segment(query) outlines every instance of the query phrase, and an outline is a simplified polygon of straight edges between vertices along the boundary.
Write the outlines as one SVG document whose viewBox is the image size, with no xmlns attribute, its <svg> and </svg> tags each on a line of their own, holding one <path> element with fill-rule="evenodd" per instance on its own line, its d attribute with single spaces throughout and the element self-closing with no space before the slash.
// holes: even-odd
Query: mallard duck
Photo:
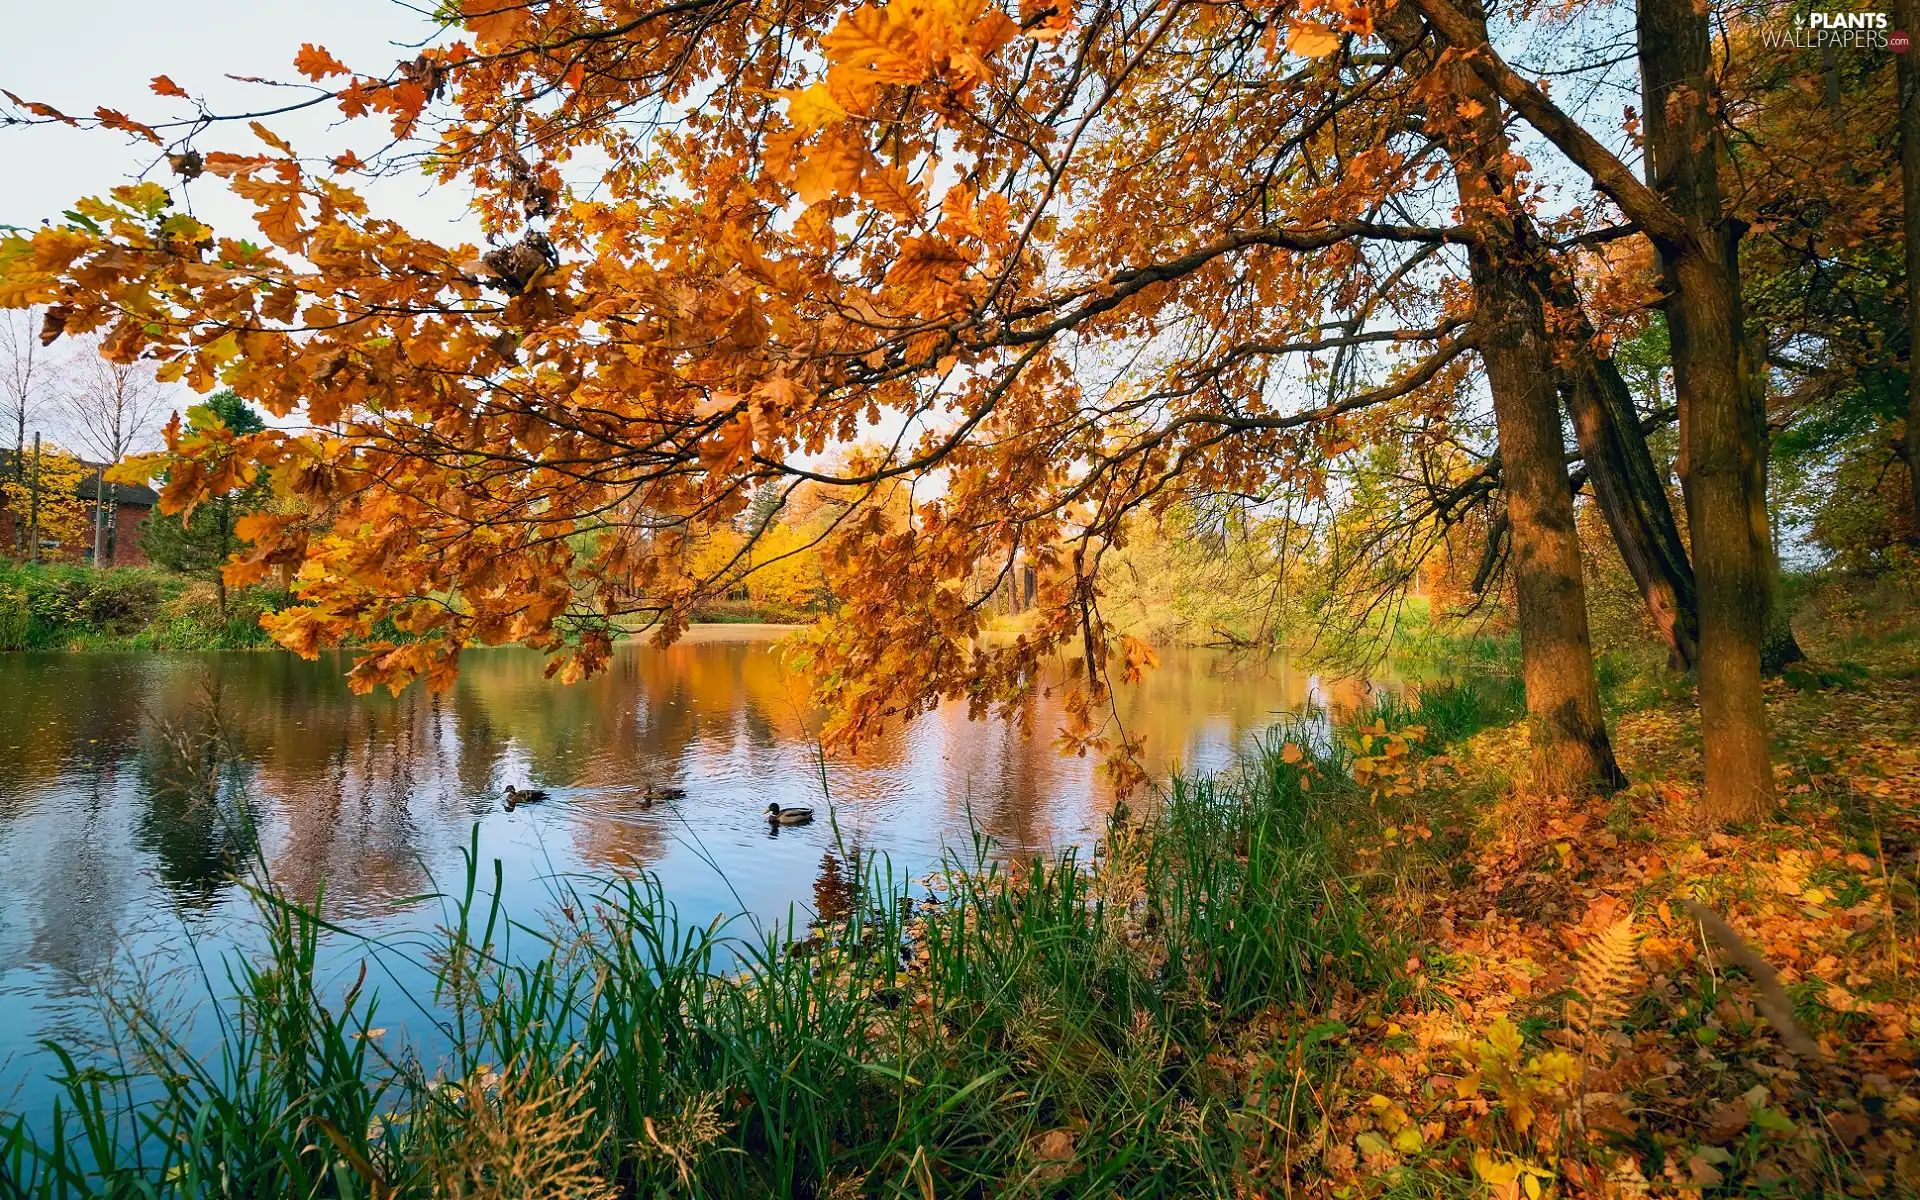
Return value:
<svg viewBox="0 0 1920 1200">
<path fill-rule="evenodd" d="M 657 803 L 665 803 L 679 801 L 686 796 L 685 788 L 673 787 L 658 787 L 650 786 L 644 791 L 641 802 L 642 809 L 650 808 Z"/>
<path fill-rule="evenodd" d="M 811 808 L 782 808 L 776 803 L 769 803 L 766 812 L 766 818 L 769 823 L 781 825 L 799 825 L 811 823 L 815 816 Z"/>
<path fill-rule="evenodd" d="M 545 801 L 550 798 L 548 791 L 533 789 L 521 790 L 510 784 L 504 789 L 505 809 L 509 812 L 513 811 L 517 806 Z"/>
</svg>

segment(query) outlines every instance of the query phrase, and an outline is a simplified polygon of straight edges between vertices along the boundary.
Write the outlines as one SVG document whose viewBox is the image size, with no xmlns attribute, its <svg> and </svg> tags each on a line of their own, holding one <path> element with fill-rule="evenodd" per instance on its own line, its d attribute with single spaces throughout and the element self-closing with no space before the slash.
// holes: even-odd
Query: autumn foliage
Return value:
<svg viewBox="0 0 1920 1200">
<path fill-rule="evenodd" d="M 813 633 L 808 656 L 834 714 L 829 740 L 852 741 L 949 698 L 982 713 L 1018 711 L 1049 654 L 1081 662 L 1065 749 L 1125 750 L 1103 715 L 1110 671 L 1130 669 L 1100 608 L 1102 563 L 1125 546 L 1130 519 L 1208 497 L 1322 497 L 1363 448 L 1389 446 L 1415 468 L 1420 497 L 1401 522 L 1428 548 L 1489 528 L 1489 560 L 1518 572 L 1542 776 L 1556 791 L 1617 784 L 1597 705 L 1553 400 L 1541 376 L 1588 371 L 1667 289 L 1724 317 L 1730 277 L 1714 229 L 1738 218 L 1666 179 L 1654 190 L 1496 53 L 1482 16 L 1446 5 L 996 5 L 985 0 L 642 6 L 619 0 L 463 0 L 415 58 L 368 68 L 308 43 L 292 64 L 356 133 L 358 151 L 307 159 L 262 120 L 67 113 L 15 96 L 22 118 L 119 129 L 161 147 L 179 189 L 224 187 L 254 208 L 253 230 L 210 229 L 153 180 L 80 202 L 67 222 L 0 242 L 0 304 L 49 304 L 46 335 L 98 330 L 111 357 L 148 359 L 201 392 L 225 385 L 282 420 L 264 433 L 169 430 L 167 453 L 128 466 L 127 478 L 168 473 L 161 507 L 176 512 L 267 475 L 288 504 L 246 519 L 229 583 L 290 571 L 301 603 L 271 619 L 274 636 L 298 652 L 359 640 L 358 686 L 449 682 L 463 646 L 516 641 L 545 650 L 564 679 L 598 669 L 618 631 L 650 622 L 659 641 L 784 553 L 734 545 L 790 524 L 742 521 L 755 497 L 832 494 L 832 518 L 803 526 L 836 609 Z M 1772 561 L 1753 427 L 1730 389 L 1745 347 L 1694 337 L 1720 357 L 1679 361 L 1679 419 L 1699 424 L 1681 471 L 1700 537 L 1707 729 L 1722 816 L 1770 804 L 1758 667 L 1745 665 Z M 442 244 L 371 210 L 355 180 L 414 166 L 470 190 L 482 244 Z M 1011 645 L 981 638 L 988 597 L 1017 571 L 1037 579 L 1035 616 Z M 1594 191 L 1556 198 L 1506 128 L 1520 117 L 1592 179 Z M 1651 124 L 1659 157 L 1718 109 L 1686 79 Z M 1504 557 L 1486 505 L 1509 491 L 1517 556 Z M 1490 453 L 1481 388 L 1492 386 L 1505 461 Z M 1705 29 L 1699 13 L 1647 3 L 1640 14 Z M 1730 154 L 1716 134 L 1696 157 L 1710 176 Z M 1752 546 L 1717 531 L 1759 513 Z M 1607 258 L 1627 239 L 1642 252 L 1629 272 Z M 162 75 L 151 90 L 172 105 L 188 90 Z"/>
</svg>

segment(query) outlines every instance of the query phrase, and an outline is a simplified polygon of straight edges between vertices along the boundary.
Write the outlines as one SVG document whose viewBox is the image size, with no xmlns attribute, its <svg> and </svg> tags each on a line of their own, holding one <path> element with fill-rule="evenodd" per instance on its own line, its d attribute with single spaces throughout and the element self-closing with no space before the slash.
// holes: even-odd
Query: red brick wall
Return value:
<svg viewBox="0 0 1920 1200">
<path fill-rule="evenodd" d="M 140 545 L 140 529 L 153 513 L 150 507 L 122 503 L 118 508 L 113 557 L 107 565 L 118 567 L 134 567 L 151 565 Z M 0 552 L 10 555 L 14 549 L 17 530 L 14 513 L 0 505 Z M 62 547 L 58 553 L 49 556 L 62 561 L 86 561 L 92 550 L 92 511 L 89 507 L 88 538 L 83 543 Z"/>
<path fill-rule="evenodd" d="M 145 506 L 122 504 L 117 509 L 113 557 L 108 565 L 119 567 L 149 565 L 149 560 L 140 545 L 140 533 L 142 527 L 153 511 Z"/>
</svg>

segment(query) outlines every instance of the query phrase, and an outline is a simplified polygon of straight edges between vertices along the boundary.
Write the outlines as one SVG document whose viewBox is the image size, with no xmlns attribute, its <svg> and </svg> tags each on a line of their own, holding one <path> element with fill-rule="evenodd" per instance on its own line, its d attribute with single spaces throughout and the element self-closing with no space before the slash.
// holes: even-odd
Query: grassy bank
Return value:
<svg viewBox="0 0 1920 1200">
<path fill-rule="evenodd" d="M 271 644 L 257 620 L 286 601 L 285 595 L 265 588 L 236 589 L 229 594 L 227 620 L 220 621 L 213 585 L 156 568 L 116 568 L 100 571 L 84 566 L 0 561 L 0 650 L 191 650 L 256 647 Z"/>
<path fill-rule="evenodd" d="M 240 999 L 223 1054 L 203 1065 L 175 1041 L 165 1016 L 123 1006 L 126 1060 L 103 1073 L 76 1066 L 57 1128 L 36 1143 L 17 1128 L 0 1158 L 27 1196 L 79 1196 L 106 1185 L 146 1194 L 359 1195 L 513 1194 L 508 1179 L 545 1181 L 526 1195 L 653 1194 L 678 1187 L 709 1195 L 1038 1194 L 1069 1186 L 1155 1194 L 1224 1193 L 1245 1166 L 1280 1150 L 1273 1114 L 1333 1060 L 1353 995 L 1394 995 L 1403 951 L 1371 924 L 1363 884 L 1337 870 L 1339 831 L 1357 792 L 1310 783 L 1326 764 L 1276 747 L 1228 779 L 1181 784 L 1152 824 L 1117 823 L 1092 870 L 1070 859 L 1007 870 L 982 861 L 950 866 L 928 894 L 870 871 L 857 895 L 796 948 L 679 924 L 652 882 L 588 884 L 557 898 L 551 927 L 513 926 L 481 904 L 472 872 L 437 948 L 439 1036 L 452 1052 L 429 1066 L 391 1048 L 373 1029 L 421 1015 L 369 985 L 326 996 L 314 980 L 319 917 L 269 890 L 260 894 L 274 953 L 234 971 Z"/>
<path fill-rule="evenodd" d="M 166 1014 L 123 1000 L 119 1058 L 71 1061 L 60 1108 L 0 1125 L 0 1174 L 22 1196 L 1183 1196 L 1873 1196 L 1914 1194 L 1920 1182 L 1920 1103 L 1914 1073 L 1920 868 L 1920 640 L 1908 599 L 1842 587 L 1811 598 L 1801 637 L 1814 661 L 1768 692 L 1784 809 L 1752 828 L 1702 832 L 1689 812 L 1699 773 L 1693 710 L 1666 686 L 1616 686 L 1615 740 L 1633 785 L 1617 796 L 1579 802 L 1520 799 L 1510 785 L 1526 749 L 1510 682 L 1498 672 L 1378 705 L 1338 729 L 1289 723 L 1221 778 L 1177 781 L 1147 816 L 1118 815 L 1095 855 L 1007 867 L 973 856 L 912 887 L 876 868 L 796 946 L 678 921 L 652 881 L 578 881 L 556 896 L 547 922 L 515 925 L 484 902 L 486 867 L 474 863 L 426 960 L 439 982 L 433 998 L 379 994 L 380 966 L 344 990 L 315 967 L 324 920 L 264 885 L 258 893 L 272 952 L 233 967 L 227 1037 L 212 1058 L 187 1053 Z M 397 1030 L 425 1030 L 424 1005 L 436 1023 L 432 1053 L 409 1050 Z"/>
<path fill-rule="evenodd" d="M 234 589 L 229 593 L 227 620 L 220 621 L 215 590 L 209 582 L 156 568 L 115 568 L 104 571 L 68 564 L 31 564 L 0 559 L 0 652 L 23 650 L 86 651 L 180 651 L 265 648 L 276 645 L 259 624 L 260 617 L 291 602 L 288 594 L 265 586 Z M 721 625 L 807 622 L 818 612 L 731 601 L 710 605 L 695 614 L 695 623 Z M 403 638 L 397 630 L 385 629 L 384 636 Z"/>
</svg>

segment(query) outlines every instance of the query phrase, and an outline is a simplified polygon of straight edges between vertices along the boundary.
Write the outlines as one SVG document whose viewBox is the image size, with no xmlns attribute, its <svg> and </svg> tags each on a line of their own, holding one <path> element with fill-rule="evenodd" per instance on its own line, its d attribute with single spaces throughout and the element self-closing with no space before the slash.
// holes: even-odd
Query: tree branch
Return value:
<svg viewBox="0 0 1920 1200">
<path fill-rule="evenodd" d="M 1620 160 L 1534 86 L 1519 75 L 1496 53 L 1484 28 L 1461 13 L 1447 0 L 1413 0 L 1414 5 L 1454 48 L 1466 56 L 1477 74 L 1508 104 L 1560 150 L 1620 207 L 1622 213 L 1656 239 L 1678 249 L 1694 250 L 1695 238 L 1684 220 Z"/>
</svg>

